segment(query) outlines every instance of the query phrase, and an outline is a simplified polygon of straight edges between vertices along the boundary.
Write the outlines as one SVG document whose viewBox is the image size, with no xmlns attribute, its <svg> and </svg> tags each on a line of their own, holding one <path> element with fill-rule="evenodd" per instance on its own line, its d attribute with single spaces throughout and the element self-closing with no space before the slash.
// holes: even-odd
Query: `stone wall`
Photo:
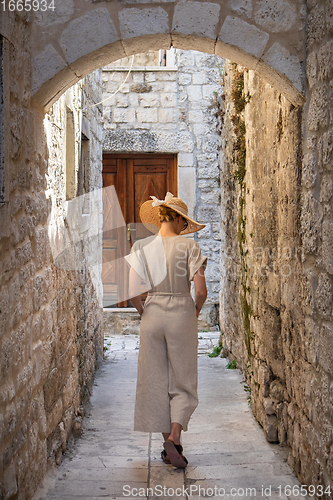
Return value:
<svg viewBox="0 0 333 500">
<path fill-rule="evenodd" d="M 206 277 L 208 288 L 208 298 L 201 314 L 201 325 L 216 326 L 219 286 L 220 217 L 218 208 L 220 201 L 218 150 L 219 143 L 216 98 L 216 94 L 220 87 L 221 70 L 222 60 L 216 56 L 193 51 L 173 50 L 167 51 L 167 66 L 159 66 L 161 55 L 155 52 L 135 56 L 133 63 L 131 57 L 103 68 L 104 99 L 110 98 L 103 103 L 104 119 L 104 152 L 141 152 L 178 153 L 178 195 L 185 200 L 189 208 L 189 213 L 199 221 L 206 224 L 206 228 L 193 236 L 199 241 L 203 252 L 208 258 Z M 116 95 L 110 96 L 120 87 L 125 78 L 132 63 L 132 68 L 129 78 Z"/>
<path fill-rule="evenodd" d="M 31 88 L 30 44 L 31 36 L 31 16 L 26 13 L 8 13 L 5 23 L 3 84 L 6 91 L 4 126 L 5 203 L 0 206 L 0 260 L 1 264 L 0 301 L 0 498 L 30 499 L 49 463 L 59 462 L 72 429 L 79 431 L 83 400 L 87 394 L 96 365 L 102 357 L 102 319 L 99 295 L 89 269 L 73 270 L 62 269 L 53 263 L 51 213 L 63 214 L 65 206 L 64 186 L 65 178 L 62 157 L 65 138 L 64 107 L 70 106 L 79 125 L 80 88 L 71 91 L 73 99 L 65 95 L 43 122 L 43 114 L 30 106 Z M 91 189 L 96 185 L 96 178 L 100 179 L 101 160 L 101 130 L 90 138 L 97 153 L 98 162 L 92 166 Z M 90 92 L 98 87 L 98 75 L 86 79 L 86 98 L 91 100 Z M 100 121 L 101 108 L 92 108 L 87 122 Z M 53 129 L 51 136 L 47 138 L 47 130 L 50 125 Z M 81 136 L 76 132 L 76 139 L 80 142 Z"/>
<path fill-rule="evenodd" d="M 308 19 L 308 48 L 307 71 L 309 86 L 307 104 L 303 108 L 296 108 L 271 87 L 252 72 L 229 63 L 225 65 L 225 93 L 221 182 L 222 190 L 222 267 L 220 315 L 225 353 L 236 359 L 251 389 L 251 406 L 269 441 L 290 447 L 289 462 L 303 484 L 333 487 L 332 446 L 333 331 L 332 326 L 332 249 L 333 245 L 332 216 L 332 101 L 332 73 L 329 69 L 331 57 L 332 8 L 330 2 L 312 2 Z M 243 74 L 242 103 L 237 82 L 241 82 Z M 240 159 L 246 150 L 245 169 Z M 318 498 L 330 498 L 328 492 L 321 497 L 318 489 Z M 245 143 L 240 132 L 245 132 Z"/>
</svg>

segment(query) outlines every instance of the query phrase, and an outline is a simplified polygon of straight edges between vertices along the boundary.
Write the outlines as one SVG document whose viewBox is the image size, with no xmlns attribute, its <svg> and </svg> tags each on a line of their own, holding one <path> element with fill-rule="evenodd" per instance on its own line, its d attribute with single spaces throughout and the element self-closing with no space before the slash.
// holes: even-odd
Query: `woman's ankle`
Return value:
<svg viewBox="0 0 333 500">
<path fill-rule="evenodd" d="M 179 436 L 170 434 L 168 438 L 168 440 L 172 441 L 176 444 L 179 445 L 180 443 L 180 434 Z"/>
</svg>

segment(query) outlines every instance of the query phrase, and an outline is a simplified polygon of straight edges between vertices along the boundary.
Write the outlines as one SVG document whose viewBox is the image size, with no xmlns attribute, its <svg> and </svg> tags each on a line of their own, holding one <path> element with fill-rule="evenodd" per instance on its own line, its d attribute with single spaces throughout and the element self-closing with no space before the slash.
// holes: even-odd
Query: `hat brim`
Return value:
<svg viewBox="0 0 333 500">
<path fill-rule="evenodd" d="M 140 215 L 141 221 L 149 231 L 156 234 L 159 230 L 161 226 L 158 213 L 158 206 L 154 207 L 152 205 L 154 200 L 148 200 L 141 205 L 140 210 Z M 180 232 L 181 235 L 193 233 L 202 229 L 206 226 L 198 223 L 189 217 L 185 215 L 174 206 L 173 205 L 172 209 L 188 221 L 188 227 Z M 172 208 L 167 204 L 161 204 L 163 207 Z"/>
</svg>

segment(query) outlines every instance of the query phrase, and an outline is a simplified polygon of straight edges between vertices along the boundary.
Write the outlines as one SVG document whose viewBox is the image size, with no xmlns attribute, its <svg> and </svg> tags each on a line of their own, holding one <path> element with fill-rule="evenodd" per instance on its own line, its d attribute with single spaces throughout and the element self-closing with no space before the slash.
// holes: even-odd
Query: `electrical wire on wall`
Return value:
<svg viewBox="0 0 333 500">
<path fill-rule="evenodd" d="M 130 67 L 125 79 L 119 87 L 114 93 L 110 95 L 105 99 L 99 102 L 86 107 L 82 106 L 84 111 L 91 108 L 99 105 L 105 102 L 112 97 L 118 93 L 123 87 L 128 79 L 132 69 L 134 61 L 135 55 L 133 55 Z"/>
</svg>

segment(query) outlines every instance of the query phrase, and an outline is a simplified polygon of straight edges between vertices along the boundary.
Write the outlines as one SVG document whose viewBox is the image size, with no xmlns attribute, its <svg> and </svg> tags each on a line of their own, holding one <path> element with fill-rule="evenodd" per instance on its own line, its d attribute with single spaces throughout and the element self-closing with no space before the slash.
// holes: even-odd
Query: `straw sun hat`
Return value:
<svg viewBox="0 0 333 500">
<path fill-rule="evenodd" d="M 161 225 L 159 218 L 158 210 L 159 206 L 164 206 L 173 210 L 186 219 L 188 223 L 187 229 L 182 230 L 180 234 L 186 234 L 196 232 L 204 228 L 206 226 L 196 222 L 188 216 L 188 206 L 179 198 L 175 197 L 168 191 L 164 200 L 158 200 L 155 196 L 151 196 L 152 200 L 147 201 L 142 204 L 140 210 L 140 217 L 142 222 L 150 232 L 156 233 L 159 229 Z"/>
</svg>

